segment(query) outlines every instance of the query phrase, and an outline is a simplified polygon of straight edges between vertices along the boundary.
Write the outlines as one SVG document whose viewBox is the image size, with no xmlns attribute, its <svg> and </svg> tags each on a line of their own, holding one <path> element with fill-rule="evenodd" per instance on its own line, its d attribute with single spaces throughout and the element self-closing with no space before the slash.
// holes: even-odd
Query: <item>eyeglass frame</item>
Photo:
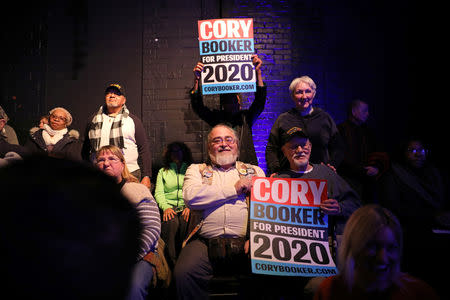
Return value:
<svg viewBox="0 0 450 300">
<path fill-rule="evenodd" d="M 210 143 L 214 145 L 219 145 L 224 143 L 224 142 L 228 145 L 232 145 L 236 143 L 237 141 L 234 137 L 230 136 L 225 136 L 224 138 L 222 137 L 216 137 L 211 139 Z"/>
<path fill-rule="evenodd" d="M 54 115 L 55 114 L 51 114 L 50 113 L 49 118 L 53 118 L 51 119 L 58 121 L 64 121 L 62 122 L 67 123 L 67 119 L 66 117 L 62 117 Z"/>
<path fill-rule="evenodd" d="M 115 156 L 114 157 L 113 159 L 107 158 L 105 158 L 102 160 L 97 159 L 95 163 L 98 165 L 103 164 L 107 161 L 110 163 L 115 163 L 122 162 L 122 161 L 119 157 Z"/>
</svg>

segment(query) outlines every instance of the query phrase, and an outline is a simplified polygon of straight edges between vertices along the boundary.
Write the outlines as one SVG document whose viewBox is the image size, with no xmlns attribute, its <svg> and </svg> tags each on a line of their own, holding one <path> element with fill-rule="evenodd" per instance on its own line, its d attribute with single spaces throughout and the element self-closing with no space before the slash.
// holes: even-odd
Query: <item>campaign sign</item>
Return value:
<svg viewBox="0 0 450 300">
<path fill-rule="evenodd" d="M 198 21 L 200 58 L 204 68 L 201 76 L 202 90 L 202 95 L 212 94 L 233 93 L 252 92 L 256 91 L 256 75 L 251 61 L 251 57 L 254 53 L 253 26 L 253 19 L 213 19 Z"/>
<path fill-rule="evenodd" d="M 321 202 L 327 199 L 327 180 L 311 179 L 268 178 L 254 177 L 250 205 L 250 241 L 252 272 L 258 274 L 286 276 L 302 276 L 306 277 L 329 276 L 337 274 L 337 270 L 330 251 L 328 239 L 328 217 L 319 208 Z"/>
</svg>

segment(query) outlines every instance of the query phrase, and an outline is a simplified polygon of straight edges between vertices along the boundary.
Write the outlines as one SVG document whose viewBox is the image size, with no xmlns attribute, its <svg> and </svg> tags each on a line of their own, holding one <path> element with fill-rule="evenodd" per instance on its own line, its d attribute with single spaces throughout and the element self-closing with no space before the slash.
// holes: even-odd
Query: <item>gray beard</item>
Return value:
<svg viewBox="0 0 450 300">
<path fill-rule="evenodd" d="M 212 162 L 220 166 L 225 165 L 227 165 L 235 163 L 237 159 L 237 154 L 234 155 L 230 153 L 229 154 L 223 155 L 210 155 L 211 159 Z"/>
<path fill-rule="evenodd" d="M 295 170 L 302 169 L 306 169 L 309 164 L 309 160 L 308 160 L 305 162 L 300 162 L 292 158 L 292 162 L 290 162 L 290 165 L 291 169 Z"/>
</svg>

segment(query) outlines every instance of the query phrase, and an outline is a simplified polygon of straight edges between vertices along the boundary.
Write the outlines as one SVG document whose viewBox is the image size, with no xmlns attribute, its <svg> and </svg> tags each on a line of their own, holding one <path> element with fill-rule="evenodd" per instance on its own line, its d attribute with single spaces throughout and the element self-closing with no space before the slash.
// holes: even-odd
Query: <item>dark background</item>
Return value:
<svg viewBox="0 0 450 300">
<path fill-rule="evenodd" d="M 430 143 L 432 157 L 444 167 L 449 166 L 446 158 L 447 130 L 447 52 L 446 12 L 444 7 L 402 0 L 398 1 L 254 1 L 250 3 L 236 0 L 156 1 L 133 0 L 127 1 L 44 1 L 29 3 L 17 1 L 5 5 L 2 30 L 2 60 L 1 103 L 23 143 L 30 128 L 36 124 L 40 116 L 57 106 L 66 107 L 74 117 L 73 127 L 82 132 L 89 117 L 102 105 L 104 88 L 110 83 L 118 82 L 126 87 L 128 108 L 142 119 L 152 146 L 154 167 L 159 168 L 163 146 L 174 140 L 183 140 L 192 148 L 195 160 L 202 160 L 206 154 L 203 138 L 209 127 L 192 112 L 186 92 L 192 87 L 192 69 L 198 59 L 197 20 L 226 17 L 254 17 L 257 50 L 264 63 L 263 75 L 268 87 L 268 101 L 264 112 L 254 129 L 254 137 L 261 166 L 265 165 L 263 152 L 268 132 L 277 115 L 291 106 L 287 91 L 288 83 L 295 77 L 306 74 L 311 76 L 319 86 L 315 104 L 330 112 L 338 123 L 344 120 L 346 105 L 355 98 L 362 98 L 369 103 L 371 111 L 370 123 L 387 150 L 392 150 L 400 139 L 412 133 L 424 136 Z M 205 102 L 212 107 L 217 106 L 217 98 L 212 97 Z"/>
</svg>

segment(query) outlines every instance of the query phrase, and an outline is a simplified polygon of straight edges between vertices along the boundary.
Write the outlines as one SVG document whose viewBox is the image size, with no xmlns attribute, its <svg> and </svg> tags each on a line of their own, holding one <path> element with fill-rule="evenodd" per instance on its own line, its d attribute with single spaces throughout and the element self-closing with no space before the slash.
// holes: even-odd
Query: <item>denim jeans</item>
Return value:
<svg viewBox="0 0 450 300">
<path fill-rule="evenodd" d="M 136 263 L 132 272 L 131 278 L 130 289 L 126 300 L 134 300 L 139 299 L 143 300 L 147 299 L 148 291 L 149 293 L 149 288 L 153 275 L 152 265 L 146 261 L 142 260 Z"/>
</svg>

